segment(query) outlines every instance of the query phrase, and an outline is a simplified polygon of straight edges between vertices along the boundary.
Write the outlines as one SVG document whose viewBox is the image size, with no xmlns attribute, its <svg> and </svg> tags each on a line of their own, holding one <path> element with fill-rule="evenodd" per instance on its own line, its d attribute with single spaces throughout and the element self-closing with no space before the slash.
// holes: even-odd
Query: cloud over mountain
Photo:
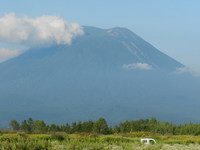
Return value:
<svg viewBox="0 0 200 150">
<path fill-rule="evenodd" d="M 152 66 L 146 63 L 135 63 L 133 64 L 126 64 L 122 66 L 122 68 L 127 69 L 134 69 L 147 70 L 151 70 L 152 68 Z"/>
<path fill-rule="evenodd" d="M 4 48 L 0 48 L 0 63 L 9 59 L 17 56 L 21 54 L 23 52 L 20 50 L 12 50 Z"/>
<path fill-rule="evenodd" d="M 34 18 L 30 18 L 26 16 L 22 17 L 18 17 L 13 13 L 9 13 L 11 14 L 7 14 L 1 18 L 0 19 L 0 39 L 9 43 L 15 43 L 24 45 L 28 47 L 49 46 L 47 45 L 58 44 L 56 45 L 63 44 L 71 44 L 73 38 L 84 33 L 80 25 L 76 23 L 69 23 L 62 19 L 62 18 L 55 16 L 49 16 L 45 15 L 38 17 Z"/>
<path fill-rule="evenodd" d="M 195 76 L 200 76 L 199 70 L 195 69 L 193 69 L 186 67 L 179 67 L 179 69 L 178 67 L 174 73 L 176 74 L 180 74 L 189 73 Z"/>
</svg>

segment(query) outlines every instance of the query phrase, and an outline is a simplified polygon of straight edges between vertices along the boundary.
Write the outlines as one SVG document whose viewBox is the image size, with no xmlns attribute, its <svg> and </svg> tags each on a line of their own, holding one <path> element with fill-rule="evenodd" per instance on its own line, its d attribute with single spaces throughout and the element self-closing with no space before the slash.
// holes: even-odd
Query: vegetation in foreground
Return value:
<svg viewBox="0 0 200 150">
<path fill-rule="evenodd" d="M 64 133 L 44 134 L 33 134 L 11 133 L 1 133 L 0 138 L 0 150 L 200 150 L 200 136 L 190 136 L 192 135 L 185 136 L 181 135 L 177 136 L 145 136 L 145 132 L 141 133 L 139 132 L 137 133 L 117 134 L 113 135 L 109 135 L 87 134 L 68 134 Z M 155 138 L 158 144 L 150 145 L 140 144 L 140 138 L 147 137 Z"/>
<path fill-rule="evenodd" d="M 162 122 L 158 121 L 154 118 L 150 119 L 143 119 L 132 121 L 128 121 L 122 122 L 118 125 L 111 127 L 108 126 L 106 121 L 103 117 L 95 121 L 78 122 L 74 122 L 70 124 L 66 123 L 65 125 L 56 125 L 54 124 L 48 125 L 42 120 L 34 120 L 30 118 L 25 120 L 20 123 L 15 120 L 10 121 L 10 126 L 12 130 L 2 130 L 0 133 L 0 150 L 200 150 L 200 124 L 193 124 L 191 123 L 183 125 L 176 125 L 166 122 Z M 145 137 L 153 138 L 158 142 L 153 145 L 147 145 L 140 143 L 140 139 Z"/>
</svg>

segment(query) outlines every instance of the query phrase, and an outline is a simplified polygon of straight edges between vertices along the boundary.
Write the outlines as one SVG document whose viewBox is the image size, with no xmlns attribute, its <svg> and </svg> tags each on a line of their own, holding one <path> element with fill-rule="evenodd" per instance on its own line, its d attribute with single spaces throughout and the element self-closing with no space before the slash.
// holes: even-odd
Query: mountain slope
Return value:
<svg viewBox="0 0 200 150">
<path fill-rule="evenodd" d="M 106 30 L 93 27 L 84 27 L 85 34 L 75 39 L 71 46 L 54 46 L 47 48 L 38 48 L 32 49 L 19 56 L 0 65 L 0 121 L 5 122 L 12 119 L 23 119 L 29 117 L 46 120 L 50 122 L 56 122 L 63 123 L 67 121 L 71 121 L 95 119 L 99 117 L 104 117 L 113 123 L 127 119 L 131 119 L 151 117 L 157 117 L 165 120 L 181 122 L 186 121 L 199 121 L 198 115 L 200 102 L 199 101 L 200 95 L 198 91 L 200 83 L 198 79 L 187 74 L 183 75 L 174 74 L 177 68 L 184 66 L 170 57 L 164 54 L 127 29 L 123 28 L 114 28 Z"/>
</svg>

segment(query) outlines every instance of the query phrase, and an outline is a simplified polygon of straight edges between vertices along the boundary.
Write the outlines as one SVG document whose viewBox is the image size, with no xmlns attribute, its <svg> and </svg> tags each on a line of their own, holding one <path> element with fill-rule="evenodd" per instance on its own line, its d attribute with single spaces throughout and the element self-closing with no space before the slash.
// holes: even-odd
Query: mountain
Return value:
<svg viewBox="0 0 200 150">
<path fill-rule="evenodd" d="M 62 123 L 83 120 L 96 119 L 100 117 L 104 117 L 112 124 L 129 119 L 156 117 L 161 120 L 172 121 L 178 123 L 189 121 L 200 121 L 199 115 L 200 97 L 199 88 L 200 90 L 200 79 L 189 74 L 180 74 L 176 73 L 178 68 L 185 66 L 163 53 L 126 28 L 120 28 L 118 27 L 106 30 L 93 27 L 84 26 L 84 35 L 75 39 L 71 45 L 59 45 L 43 48 L 34 48 L 27 51 L 19 56 L 0 64 L 0 121 L 2 125 L 13 119 L 21 120 L 30 117 L 34 119 L 41 119 L 51 123 Z"/>
</svg>

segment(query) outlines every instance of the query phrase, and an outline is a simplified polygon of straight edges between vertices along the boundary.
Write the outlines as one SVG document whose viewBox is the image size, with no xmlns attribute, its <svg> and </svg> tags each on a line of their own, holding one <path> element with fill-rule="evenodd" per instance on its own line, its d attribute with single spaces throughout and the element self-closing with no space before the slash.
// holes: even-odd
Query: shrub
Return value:
<svg viewBox="0 0 200 150">
<path fill-rule="evenodd" d="M 61 141 L 65 140 L 64 136 L 60 135 L 52 135 L 51 138 L 53 140 Z"/>
</svg>

